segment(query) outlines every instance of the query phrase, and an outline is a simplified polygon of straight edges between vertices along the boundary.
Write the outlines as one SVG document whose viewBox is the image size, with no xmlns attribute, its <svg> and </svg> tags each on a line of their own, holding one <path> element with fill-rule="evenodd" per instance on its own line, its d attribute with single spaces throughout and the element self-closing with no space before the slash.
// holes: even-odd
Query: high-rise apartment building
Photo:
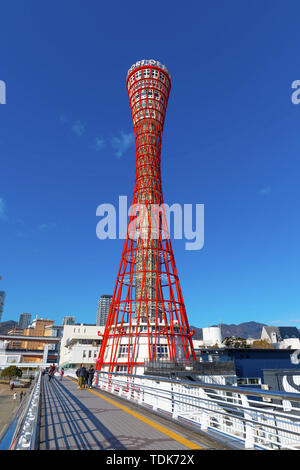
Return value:
<svg viewBox="0 0 300 470">
<path fill-rule="evenodd" d="M 66 325 L 74 325 L 75 323 L 75 317 L 69 316 L 65 316 L 63 319 L 63 326 Z"/>
<path fill-rule="evenodd" d="M 5 293 L 4 291 L 0 291 L 0 322 L 1 322 L 3 310 L 4 305 Z"/>
<path fill-rule="evenodd" d="M 19 328 L 24 330 L 24 329 L 28 328 L 31 322 L 31 317 L 33 316 L 29 313 L 23 313 L 19 315 L 19 320 L 18 324 Z"/>
<path fill-rule="evenodd" d="M 105 326 L 108 315 L 111 302 L 112 298 L 112 295 L 103 295 L 99 298 L 98 302 L 97 317 L 96 325 L 99 326 Z"/>
</svg>

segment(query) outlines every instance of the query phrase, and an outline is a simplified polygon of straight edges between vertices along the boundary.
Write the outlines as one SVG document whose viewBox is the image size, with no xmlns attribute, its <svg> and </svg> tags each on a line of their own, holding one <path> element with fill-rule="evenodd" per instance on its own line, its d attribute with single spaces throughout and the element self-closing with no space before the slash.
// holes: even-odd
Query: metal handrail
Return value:
<svg viewBox="0 0 300 470">
<path fill-rule="evenodd" d="M 39 389 L 41 382 L 41 370 L 38 375 L 35 379 L 35 383 L 33 387 L 30 395 L 28 399 L 20 417 L 17 423 L 11 443 L 8 450 L 36 450 L 36 438 L 37 432 L 38 418 L 40 410 Z M 29 418 L 33 423 L 25 430 L 26 422 Z M 23 439 L 26 439 L 26 444 L 23 444 Z M 33 406 L 36 407 L 34 411 L 32 410 Z"/>
<path fill-rule="evenodd" d="M 225 385 L 214 384 L 195 381 L 188 381 L 180 380 L 180 381 L 164 377 L 159 376 L 139 375 L 135 375 L 131 374 L 110 372 L 100 371 L 96 371 L 96 373 L 110 375 L 121 376 L 159 382 L 173 383 L 173 384 L 205 389 L 209 389 L 211 388 L 216 390 L 223 391 L 238 393 L 244 395 L 251 395 L 261 397 L 286 400 L 300 402 L 300 394 L 293 393 L 280 391 L 260 390 L 252 388 L 246 387 L 241 387 Z"/>
<path fill-rule="evenodd" d="M 263 449 L 278 448 L 300 449 L 300 394 L 280 391 L 261 390 L 250 388 L 191 381 L 186 381 L 158 376 L 136 375 L 114 372 L 96 371 L 96 385 L 108 392 L 133 401 L 141 406 L 152 407 L 153 411 L 170 415 L 170 419 L 183 420 L 195 429 L 195 425 L 200 427 L 201 431 L 222 435 L 243 443 L 245 448 L 259 448 Z M 286 409 L 286 401 L 294 403 L 290 407 Z M 267 399 L 268 401 L 255 400 L 257 397 Z M 270 398 L 278 402 L 270 403 Z"/>
</svg>

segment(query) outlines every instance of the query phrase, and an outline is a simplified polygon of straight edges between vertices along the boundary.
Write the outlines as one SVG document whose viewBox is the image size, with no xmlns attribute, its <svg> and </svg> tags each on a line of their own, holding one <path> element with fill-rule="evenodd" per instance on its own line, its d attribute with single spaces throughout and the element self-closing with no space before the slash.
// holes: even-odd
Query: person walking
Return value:
<svg viewBox="0 0 300 470">
<path fill-rule="evenodd" d="M 64 373 L 64 368 L 62 368 L 60 372 L 60 379 L 62 382 L 62 380 Z"/>
<path fill-rule="evenodd" d="M 92 388 L 92 384 L 95 372 L 95 370 L 93 366 L 91 365 L 88 370 L 88 387 L 91 388 Z"/>
<path fill-rule="evenodd" d="M 15 401 L 17 397 L 17 393 L 15 392 L 13 395 L 13 400 Z"/>
<path fill-rule="evenodd" d="M 53 377 L 55 372 L 52 366 L 51 365 L 48 373 L 49 383 Z"/>
<path fill-rule="evenodd" d="M 23 397 L 23 391 L 21 391 L 20 396 L 20 403 L 22 401 Z"/>
<path fill-rule="evenodd" d="M 87 375 L 87 372 L 85 367 L 82 363 L 79 369 L 77 369 L 76 374 L 78 378 L 78 384 L 81 391 L 84 384 L 85 379 Z"/>
<path fill-rule="evenodd" d="M 80 368 L 79 367 L 76 371 L 77 381 L 77 386 L 78 384 L 77 388 L 79 389 L 80 388 L 79 381 L 79 372 Z"/>
<path fill-rule="evenodd" d="M 88 369 L 84 366 L 85 371 L 85 375 L 84 375 L 82 384 L 83 388 L 87 388 L 88 376 Z"/>
</svg>

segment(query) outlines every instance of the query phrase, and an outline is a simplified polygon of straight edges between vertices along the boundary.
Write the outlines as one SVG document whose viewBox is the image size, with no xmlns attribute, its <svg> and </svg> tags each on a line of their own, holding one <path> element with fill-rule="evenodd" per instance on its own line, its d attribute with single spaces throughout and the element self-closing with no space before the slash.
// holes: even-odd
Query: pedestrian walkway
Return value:
<svg viewBox="0 0 300 470">
<path fill-rule="evenodd" d="M 87 389 L 79 390 L 74 379 L 66 377 L 61 381 L 57 378 L 52 379 L 50 383 L 46 375 L 43 379 L 43 386 L 41 410 L 40 450 L 137 450 L 178 450 L 203 449 L 203 445 L 196 433 L 190 432 L 176 423 L 170 423 L 166 420 L 134 406 L 110 396 L 98 389 Z"/>
</svg>

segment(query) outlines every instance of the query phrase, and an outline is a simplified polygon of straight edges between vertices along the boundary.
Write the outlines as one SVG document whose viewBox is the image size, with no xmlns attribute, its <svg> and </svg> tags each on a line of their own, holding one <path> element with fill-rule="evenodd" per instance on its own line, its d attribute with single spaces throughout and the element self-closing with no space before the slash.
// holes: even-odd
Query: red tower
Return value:
<svg viewBox="0 0 300 470">
<path fill-rule="evenodd" d="M 154 60 L 142 60 L 133 65 L 129 70 L 127 76 L 127 86 L 134 128 L 136 151 L 136 170 L 132 212 L 129 219 L 129 223 L 118 274 L 107 320 L 96 369 L 112 372 L 121 371 L 129 373 L 143 373 L 145 361 L 154 361 L 165 359 L 171 361 L 188 362 L 195 359 L 192 340 L 193 334 L 190 330 L 177 272 L 168 229 L 162 192 L 160 163 L 162 135 L 167 104 L 171 86 L 170 74 L 165 66 Z"/>
</svg>

